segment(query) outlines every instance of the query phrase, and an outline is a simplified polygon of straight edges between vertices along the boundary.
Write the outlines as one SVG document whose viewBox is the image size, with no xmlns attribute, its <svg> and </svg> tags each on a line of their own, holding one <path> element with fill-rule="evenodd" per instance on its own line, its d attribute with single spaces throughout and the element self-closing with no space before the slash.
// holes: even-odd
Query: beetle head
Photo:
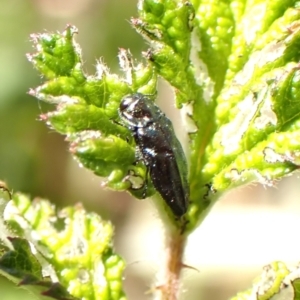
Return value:
<svg viewBox="0 0 300 300">
<path fill-rule="evenodd" d="M 121 101 L 119 108 L 119 114 L 122 120 L 130 126 L 133 127 L 144 127 L 148 126 L 155 121 L 157 117 L 158 109 L 156 105 L 148 98 L 142 94 L 136 93 L 137 94 L 128 95 L 124 97 Z"/>
</svg>

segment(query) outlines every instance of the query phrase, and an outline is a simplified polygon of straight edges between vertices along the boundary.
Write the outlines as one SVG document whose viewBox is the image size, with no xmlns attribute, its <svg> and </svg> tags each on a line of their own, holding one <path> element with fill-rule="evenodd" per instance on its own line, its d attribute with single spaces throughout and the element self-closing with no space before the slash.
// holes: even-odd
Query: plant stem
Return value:
<svg viewBox="0 0 300 300">
<path fill-rule="evenodd" d="M 156 299 L 163 300 L 179 300 L 180 284 L 180 277 L 182 268 L 185 266 L 182 261 L 186 240 L 186 236 L 179 231 L 172 231 L 167 237 L 166 242 L 166 246 L 165 250 L 166 256 L 164 261 L 166 267 L 163 271 L 162 278 L 160 279 L 162 283 L 156 288 L 157 294 Z"/>
</svg>

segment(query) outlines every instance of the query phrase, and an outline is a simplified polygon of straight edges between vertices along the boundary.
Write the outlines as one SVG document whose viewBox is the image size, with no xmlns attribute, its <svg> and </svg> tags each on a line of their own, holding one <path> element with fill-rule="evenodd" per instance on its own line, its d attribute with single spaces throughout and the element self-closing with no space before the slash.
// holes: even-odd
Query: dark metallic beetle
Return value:
<svg viewBox="0 0 300 300">
<path fill-rule="evenodd" d="M 129 129 L 133 132 L 134 138 L 142 158 L 147 167 L 154 186 L 171 209 L 176 217 L 180 217 L 186 213 L 189 200 L 189 191 L 187 179 L 187 166 L 185 156 L 182 147 L 175 134 L 171 122 L 157 106 L 148 98 L 141 94 L 137 93 L 131 95 L 125 96 L 120 103 L 119 112 L 121 118 Z"/>
</svg>

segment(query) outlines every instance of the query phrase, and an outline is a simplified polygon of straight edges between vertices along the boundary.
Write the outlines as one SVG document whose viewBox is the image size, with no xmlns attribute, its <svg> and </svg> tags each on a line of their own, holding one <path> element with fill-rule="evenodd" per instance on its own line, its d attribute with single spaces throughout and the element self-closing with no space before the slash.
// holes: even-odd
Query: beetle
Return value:
<svg viewBox="0 0 300 300">
<path fill-rule="evenodd" d="M 140 155 L 146 166 L 153 184 L 155 188 L 170 208 L 175 216 L 180 217 L 186 213 L 189 201 L 189 189 L 187 179 L 187 165 L 185 156 L 181 145 L 176 136 L 171 122 L 160 109 L 157 105 L 156 105 L 146 96 L 139 93 L 135 93 L 122 98 L 119 108 L 119 115 L 121 119 L 126 126 L 132 133 Z"/>
</svg>

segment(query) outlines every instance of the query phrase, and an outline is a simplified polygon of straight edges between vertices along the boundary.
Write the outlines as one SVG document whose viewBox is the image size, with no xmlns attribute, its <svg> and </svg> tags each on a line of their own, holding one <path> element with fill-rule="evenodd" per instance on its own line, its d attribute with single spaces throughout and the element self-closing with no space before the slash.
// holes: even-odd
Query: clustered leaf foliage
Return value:
<svg viewBox="0 0 300 300">
<path fill-rule="evenodd" d="M 235 297 L 231 298 L 231 300 L 246 300 L 250 299 L 265 300 L 300 300 L 300 288 L 299 267 L 292 269 L 288 269 L 284 263 L 276 261 L 269 265 L 265 266 L 261 275 L 255 280 L 252 288 L 242 293 L 238 293 Z"/>
<path fill-rule="evenodd" d="M 6 230 L 1 232 L 1 238 L 4 243 L 0 247 L 1 254 L 0 261 L 0 273 L 19 285 L 38 295 L 60 300 L 93 299 L 103 299 L 122 300 L 126 299 L 122 290 L 122 275 L 124 268 L 124 261 L 113 251 L 112 244 L 113 227 L 109 222 L 105 221 L 95 214 L 86 212 L 80 204 L 57 211 L 53 205 L 44 199 L 34 199 L 33 201 L 23 194 L 14 194 L 13 199 L 7 203 L 2 199 L 4 206 L 3 214 L 1 218 L 2 225 Z"/>
<path fill-rule="evenodd" d="M 278 179 L 298 169 L 300 144 L 298 125 L 299 107 L 298 103 L 299 67 L 299 11 L 296 1 L 235 1 L 192 1 L 159 1 L 147 0 L 139 2 L 138 17 L 131 19 L 132 26 L 150 42 L 150 48 L 143 53 L 147 61 L 143 64 L 135 64 L 128 50 L 121 49 L 119 53 L 120 64 L 123 76 L 111 74 L 103 62 L 98 62 L 96 76 L 89 76 L 83 73 L 81 51 L 74 39 L 76 28 L 69 25 L 63 33 L 34 35 L 33 39 L 37 52 L 28 57 L 46 79 L 45 83 L 30 93 L 38 98 L 56 104 L 55 110 L 41 116 L 51 127 L 65 135 L 70 142 L 70 150 L 82 164 L 100 176 L 106 178 L 106 186 L 118 190 L 127 190 L 139 198 L 144 197 L 145 189 L 134 189 L 134 178 L 140 178 L 142 187 L 146 181 L 146 167 L 135 157 L 135 145 L 129 132 L 120 122 L 118 115 L 118 107 L 123 95 L 139 92 L 155 96 L 157 75 L 163 77 L 174 88 L 177 107 L 182 108 L 187 123 L 186 129 L 189 134 L 189 152 L 191 204 L 187 217 L 189 221 L 186 230 L 193 230 L 217 199 L 230 189 L 252 182 L 259 182 L 270 186 Z M 154 191 L 150 183 L 146 196 L 153 195 Z"/>
<path fill-rule="evenodd" d="M 131 176 L 145 179 L 146 169 L 142 163 L 136 163 L 134 143 L 130 132 L 124 127 L 119 124 L 118 110 L 120 99 L 125 95 L 136 91 L 153 94 L 156 86 L 156 74 L 151 66 L 144 67 L 141 65 L 134 67 L 130 52 L 121 48 L 119 55 L 125 77 L 120 79 L 116 74 L 111 74 L 106 66 L 100 62 L 97 65 L 97 75 L 89 76 L 84 73 L 82 63 L 81 51 L 74 39 L 77 29 L 73 26 L 68 26 L 63 33 L 51 34 L 45 33 L 31 36 L 37 50 L 34 55 L 28 55 L 29 59 L 47 80 L 42 86 L 30 91 L 30 93 L 40 99 L 56 104 L 56 110 L 45 114 L 41 116 L 52 128 L 65 135 L 70 143 L 70 150 L 80 162 L 84 166 L 91 170 L 99 176 L 107 178 L 105 185 L 116 190 L 129 190 L 137 197 L 142 198 L 143 190 L 132 188 Z M 154 194 L 151 185 L 147 191 L 148 195 Z"/>
<path fill-rule="evenodd" d="M 83 70 L 81 50 L 75 39 L 77 29 L 70 25 L 61 33 L 45 33 L 31 35 L 36 52 L 27 56 L 46 81 L 42 85 L 30 91 L 33 96 L 54 105 L 54 110 L 40 116 L 50 127 L 64 135 L 69 142 L 71 152 L 81 164 L 106 180 L 104 185 L 117 191 L 126 190 L 138 198 L 154 195 L 156 191 L 146 177 L 148 173 L 143 162 L 136 157 L 135 143 L 128 129 L 123 126 L 118 116 L 118 107 L 123 96 L 137 92 L 146 94 L 154 100 L 158 75 L 162 77 L 173 87 L 176 106 L 182 110 L 189 141 L 187 154 L 189 162 L 190 204 L 186 219 L 185 235 L 193 230 L 204 218 L 214 203 L 226 192 L 234 188 L 253 182 L 269 185 L 299 168 L 300 144 L 299 66 L 300 52 L 300 2 L 293 0 L 257 0 L 207 1 L 145 0 L 138 3 L 138 16 L 131 19 L 131 24 L 149 43 L 149 49 L 144 52 L 144 63 L 136 63 L 129 50 L 120 49 L 119 58 L 122 75 L 112 74 L 102 61 L 97 62 L 95 76 L 87 75 Z M 25 195 L 17 194 L 7 206 L 2 203 L 4 214 L 1 222 L 3 243 L 0 264 L 1 272 L 19 284 L 42 289 L 42 293 L 56 299 L 124 299 L 120 278 L 124 262 L 114 253 L 111 246 L 112 226 L 93 214 L 88 214 L 79 206 L 56 212 L 53 206 L 44 200 L 30 201 Z M 288 269 L 283 263 L 272 263 L 257 281 L 252 289 L 236 296 L 234 300 L 253 299 L 299 299 L 299 273 Z"/>
</svg>

